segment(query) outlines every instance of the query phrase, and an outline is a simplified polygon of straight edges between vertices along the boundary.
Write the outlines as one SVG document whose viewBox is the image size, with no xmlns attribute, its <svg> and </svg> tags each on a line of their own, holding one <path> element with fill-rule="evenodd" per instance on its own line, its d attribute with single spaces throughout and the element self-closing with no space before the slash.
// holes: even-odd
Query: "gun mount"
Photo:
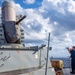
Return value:
<svg viewBox="0 0 75 75">
<path fill-rule="evenodd" d="M 4 1 L 2 4 L 2 23 L 4 34 L 5 39 L 6 43 L 22 43 L 20 42 L 21 36 L 21 31 L 20 22 L 27 17 L 25 16 L 23 16 L 20 20 L 16 21 L 16 16 L 15 7 L 14 3 L 13 3 L 9 1 Z"/>
</svg>

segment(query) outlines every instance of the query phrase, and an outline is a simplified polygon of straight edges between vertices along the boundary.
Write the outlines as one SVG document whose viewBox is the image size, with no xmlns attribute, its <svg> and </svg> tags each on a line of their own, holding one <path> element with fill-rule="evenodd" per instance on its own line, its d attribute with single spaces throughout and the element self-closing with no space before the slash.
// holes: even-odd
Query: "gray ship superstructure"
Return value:
<svg viewBox="0 0 75 75">
<path fill-rule="evenodd" d="M 23 41 L 24 43 L 24 31 L 22 27 L 21 28 L 20 23 L 24 18 L 25 20 L 26 16 L 21 16 L 19 20 L 18 21 L 16 16 L 14 3 L 13 3 L 9 1 L 4 1 L 2 4 L 2 23 L 0 25 L 0 75 L 22 75 L 20 74 L 25 75 L 55 75 L 54 68 L 52 68 L 50 61 L 49 59 L 47 63 L 47 50 L 48 48 L 44 45 L 39 46 L 41 47 L 37 46 L 33 46 L 29 47 L 24 46 Z"/>
</svg>

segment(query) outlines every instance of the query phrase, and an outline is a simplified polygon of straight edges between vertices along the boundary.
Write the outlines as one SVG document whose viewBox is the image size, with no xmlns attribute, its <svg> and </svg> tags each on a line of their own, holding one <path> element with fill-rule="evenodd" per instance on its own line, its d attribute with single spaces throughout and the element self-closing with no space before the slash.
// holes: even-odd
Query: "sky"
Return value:
<svg viewBox="0 0 75 75">
<path fill-rule="evenodd" d="M 25 15 L 27 16 L 25 20 L 22 21 L 22 25 L 25 31 L 25 43 L 27 46 L 38 45 L 40 46 L 42 44 L 46 44 L 47 46 L 48 40 L 47 42 L 48 38 L 48 34 L 50 33 L 50 45 L 52 48 L 53 49 L 49 52 L 50 58 L 51 56 L 56 57 L 69 57 L 70 55 L 67 50 L 66 47 L 71 47 L 75 45 L 75 0 L 10 0 L 8 1 L 13 1 L 15 5 L 16 14 L 18 15 L 22 14 L 20 15 Z M 5 0 L 0 0 L 0 9 L 1 7 L 1 3 Z"/>
</svg>

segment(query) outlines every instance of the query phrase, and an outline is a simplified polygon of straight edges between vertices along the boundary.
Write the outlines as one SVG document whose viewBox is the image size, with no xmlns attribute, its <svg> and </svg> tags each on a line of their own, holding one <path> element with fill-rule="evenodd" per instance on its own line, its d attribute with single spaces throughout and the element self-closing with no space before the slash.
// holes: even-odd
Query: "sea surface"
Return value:
<svg viewBox="0 0 75 75">
<path fill-rule="evenodd" d="M 71 58 L 52 58 L 49 60 L 62 60 L 64 64 L 64 68 L 70 68 L 71 66 Z"/>
</svg>

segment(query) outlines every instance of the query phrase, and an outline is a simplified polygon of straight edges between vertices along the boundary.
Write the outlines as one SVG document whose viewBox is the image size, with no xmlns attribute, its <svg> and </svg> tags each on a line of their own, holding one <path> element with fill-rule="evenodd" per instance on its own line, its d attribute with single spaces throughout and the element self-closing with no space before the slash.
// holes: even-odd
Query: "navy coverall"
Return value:
<svg viewBox="0 0 75 75">
<path fill-rule="evenodd" d="M 71 55 L 71 64 L 72 72 L 74 72 L 75 70 L 75 50 L 72 50 L 70 51 Z"/>
</svg>

